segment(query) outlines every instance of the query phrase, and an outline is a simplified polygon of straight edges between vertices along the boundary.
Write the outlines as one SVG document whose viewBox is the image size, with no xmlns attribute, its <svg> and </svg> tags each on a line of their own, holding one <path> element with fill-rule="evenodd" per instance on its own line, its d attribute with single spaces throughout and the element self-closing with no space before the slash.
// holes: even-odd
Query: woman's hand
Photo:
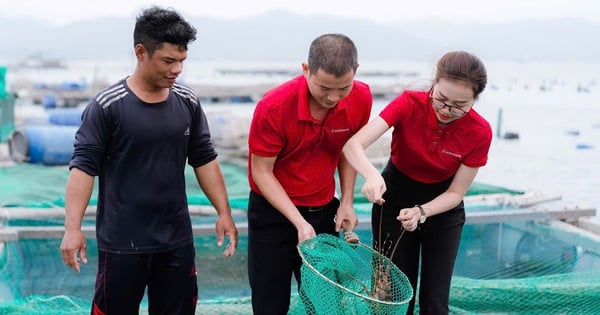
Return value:
<svg viewBox="0 0 600 315">
<path fill-rule="evenodd" d="M 397 215 L 397 220 L 401 222 L 402 225 L 406 230 L 411 232 L 417 229 L 420 217 L 420 209 L 417 207 L 410 208 L 405 208 L 401 209 L 398 216 Z"/>
<path fill-rule="evenodd" d="M 361 191 L 370 202 L 375 203 L 381 205 L 386 201 L 382 197 L 386 190 L 385 182 L 382 176 L 378 173 L 374 173 L 370 175 L 366 178 Z"/>
</svg>

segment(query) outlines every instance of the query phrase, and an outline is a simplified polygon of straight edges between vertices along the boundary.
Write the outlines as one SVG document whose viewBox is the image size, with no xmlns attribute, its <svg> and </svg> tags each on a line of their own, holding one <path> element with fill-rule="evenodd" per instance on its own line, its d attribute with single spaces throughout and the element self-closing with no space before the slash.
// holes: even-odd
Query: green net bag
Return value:
<svg viewBox="0 0 600 315">
<path fill-rule="evenodd" d="M 372 314 L 382 315 L 387 314 L 401 314 L 407 312 L 408 304 L 413 295 L 413 290 L 406 276 L 387 258 L 371 248 L 361 243 L 349 243 L 340 238 L 327 234 L 321 234 L 311 239 L 303 242 L 299 246 L 299 252 L 303 262 L 301 269 L 300 304 L 295 314 L 355 314 L 359 315 Z"/>
</svg>

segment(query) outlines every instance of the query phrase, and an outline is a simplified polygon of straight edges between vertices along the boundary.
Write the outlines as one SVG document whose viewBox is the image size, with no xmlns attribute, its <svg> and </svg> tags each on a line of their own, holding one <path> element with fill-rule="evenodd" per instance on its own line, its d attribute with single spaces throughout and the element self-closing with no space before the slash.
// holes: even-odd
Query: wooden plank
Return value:
<svg viewBox="0 0 600 315">
<path fill-rule="evenodd" d="M 505 208 L 521 208 L 528 207 L 545 202 L 558 200 L 562 197 L 558 195 L 547 195 L 533 192 L 519 195 L 513 195 L 506 193 L 488 194 L 465 196 L 464 200 L 468 210 L 469 205 L 484 205 L 495 206 Z M 0 220 L 51 217 L 64 217 L 64 207 L 44 208 L 6 207 L 0 207 Z M 191 215 L 207 216 L 214 215 L 216 212 L 212 206 L 194 205 L 189 205 L 189 211 Z M 84 213 L 85 216 L 94 216 L 96 213 L 96 206 L 89 206 Z M 233 215 L 243 215 L 247 211 L 239 209 L 232 209 Z"/>
<path fill-rule="evenodd" d="M 600 221 L 587 217 L 584 217 L 580 218 L 578 223 L 579 227 L 597 234 L 600 235 Z"/>
<path fill-rule="evenodd" d="M 525 192 L 527 193 L 517 195 L 506 193 L 499 193 L 485 194 L 465 196 L 464 199 L 465 205 L 474 204 L 487 204 L 491 206 L 497 205 L 506 208 L 510 207 L 519 208 L 528 207 L 542 203 L 559 200 L 563 197 L 559 195 L 551 195 L 535 192 Z"/>
<path fill-rule="evenodd" d="M 467 212 L 466 219 L 466 224 L 497 223 L 515 221 L 539 221 L 562 220 L 576 220 L 580 217 L 592 216 L 596 216 L 596 208 L 580 208 L 546 209 L 524 208 L 526 209 L 511 209 L 476 212 Z"/>
<path fill-rule="evenodd" d="M 21 219 L 52 217 L 61 218 L 65 216 L 65 210 L 63 207 L 43 208 L 8 207 L 0 207 L 0 220 Z M 215 210 L 212 206 L 190 205 L 188 206 L 190 215 L 203 216 L 211 216 L 216 214 Z M 90 206 L 85 210 L 84 216 L 91 217 L 96 215 L 96 206 Z M 241 215 L 247 213 L 243 210 L 237 209 L 232 209 L 232 215 Z"/>
<path fill-rule="evenodd" d="M 540 221 L 563 220 L 576 220 L 581 217 L 590 217 L 596 215 L 596 209 L 592 208 L 576 208 L 548 209 L 513 209 L 492 211 L 472 212 L 467 212 L 466 219 L 466 224 L 497 223 L 515 221 Z M 64 231 L 63 226 L 16 226 L 0 228 L 0 241 L 14 241 L 20 239 L 35 239 L 62 238 Z M 195 236 L 215 235 L 214 223 L 208 223 L 206 224 L 196 224 L 192 226 L 193 230 Z M 371 230 L 371 221 L 369 216 L 360 217 L 357 230 Z M 247 222 L 236 222 L 239 235 L 247 235 L 248 231 L 248 227 Z M 95 238 L 95 226 L 84 226 L 84 232 L 88 238 Z"/>
<path fill-rule="evenodd" d="M 60 226 L 15 226 L 13 227 L 8 227 L 0 228 L 0 241 L 15 241 L 21 239 L 51 239 L 62 238 L 64 234 L 64 227 Z M 214 224 L 198 224 L 192 226 L 193 232 L 195 236 L 214 235 L 216 234 Z M 87 238 L 91 238 L 95 239 L 95 226 L 83 226 L 83 231 Z M 242 235 L 247 235 L 247 223 L 243 222 L 244 223 L 237 223 L 238 233 Z"/>
</svg>

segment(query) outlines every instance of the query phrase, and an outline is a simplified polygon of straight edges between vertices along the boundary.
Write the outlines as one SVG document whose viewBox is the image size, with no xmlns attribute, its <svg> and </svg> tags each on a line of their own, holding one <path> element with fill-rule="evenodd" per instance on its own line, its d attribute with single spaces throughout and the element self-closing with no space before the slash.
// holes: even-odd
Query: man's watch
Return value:
<svg viewBox="0 0 600 315">
<path fill-rule="evenodd" d="M 426 213 L 424 209 L 421 205 L 414 205 L 418 208 L 419 208 L 421 216 L 420 215 L 419 223 L 422 224 L 426 221 L 427 217 L 426 218 Z"/>
</svg>

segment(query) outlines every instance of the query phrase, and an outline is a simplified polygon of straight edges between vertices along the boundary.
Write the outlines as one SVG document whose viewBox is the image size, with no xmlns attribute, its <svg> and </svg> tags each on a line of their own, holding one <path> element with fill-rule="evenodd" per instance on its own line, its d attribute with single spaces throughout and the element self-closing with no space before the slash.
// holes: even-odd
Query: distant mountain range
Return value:
<svg viewBox="0 0 600 315">
<path fill-rule="evenodd" d="M 190 46 L 189 59 L 194 60 L 263 60 L 284 61 L 305 60 L 310 42 L 321 33 L 339 32 L 350 36 L 359 48 L 359 61 L 380 60 L 435 61 L 446 50 L 469 50 L 485 60 L 528 61 L 600 61 L 600 24 L 578 19 L 522 20 L 504 23 L 482 23 L 472 22 L 458 23 L 440 20 L 425 19 L 383 24 L 367 20 L 318 15 L 304 16 L 282 11 L 274 11 L 252 17 L 233 19 L 220 19 L 196 16 L 185 16 L 198 30 L 198 40 Z M 18 59 L 33 55 L 59 59 L 119 59 L 132 58 L 132 34 L 135 18 L 104 18 L 82 21 L 62 26 L 56 26 L 43 20 L 5 17 L 0 12 L 0 31 L 2 42 L 0 46 L 0 59 Z"/>
</svg>

